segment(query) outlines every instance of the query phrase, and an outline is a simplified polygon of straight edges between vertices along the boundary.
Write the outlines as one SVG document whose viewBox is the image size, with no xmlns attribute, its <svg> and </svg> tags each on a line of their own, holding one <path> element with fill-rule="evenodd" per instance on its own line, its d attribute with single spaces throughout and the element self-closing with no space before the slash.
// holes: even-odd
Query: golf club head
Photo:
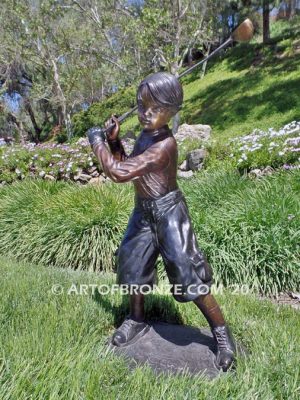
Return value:
<svg viewBox="0 0 300 400">
<path fill-rule="evenodd" d="M 248 18 L 240 24 L 234 31 L 231 36 L 232 39 L 237 42 L 246 42 L 252 39 L 254 32 L 254 27 L 251 20 Z"/>
</svg>

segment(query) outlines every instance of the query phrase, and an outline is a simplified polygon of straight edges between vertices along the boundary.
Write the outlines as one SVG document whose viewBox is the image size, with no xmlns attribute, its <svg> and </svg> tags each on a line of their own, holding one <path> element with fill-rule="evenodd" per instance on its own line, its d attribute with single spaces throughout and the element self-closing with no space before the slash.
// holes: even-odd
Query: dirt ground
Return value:
<svg viewBox="0 0 300 400">
<path fill-rule="evenodd" d="M 263 299 L 267 299 L 271 300 L 274 304 L 288 306 L 290 306 L 295 309 L 300 310 L 300 293 L 288 292 L 282 292 L 276 297 L 267 297 L 261 296 L 258 298 Z"/>
</svg>

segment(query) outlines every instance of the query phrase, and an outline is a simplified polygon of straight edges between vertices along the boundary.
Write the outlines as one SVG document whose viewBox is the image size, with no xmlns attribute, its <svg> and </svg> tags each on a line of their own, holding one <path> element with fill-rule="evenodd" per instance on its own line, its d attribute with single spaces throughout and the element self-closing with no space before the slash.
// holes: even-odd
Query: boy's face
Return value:
<svg viewBox="0 0 300 400">
<path fill-rule="evenodd" d="M 148 130 L 156 130 L 162 127 L 168 123 L 174 114 L 169 109 L 163 108 L 154 103 L 151 99 L 149 99 L 142 97 L 142 100 L 138 100 L 138 118 L 140 123 Z"/>
</svg>

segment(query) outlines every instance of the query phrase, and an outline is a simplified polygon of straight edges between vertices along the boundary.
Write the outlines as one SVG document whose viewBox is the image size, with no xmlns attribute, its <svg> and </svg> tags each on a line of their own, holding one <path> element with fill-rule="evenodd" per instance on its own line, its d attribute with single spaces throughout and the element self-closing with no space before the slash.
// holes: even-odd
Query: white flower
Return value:
<svg viewBox="0 0 300 400">
<path fill-rule="evenodd" d="M 279 156 L 283 156 L 285 153 L 283 151 L 279 151 L 278 154 Z"/>
</svg>

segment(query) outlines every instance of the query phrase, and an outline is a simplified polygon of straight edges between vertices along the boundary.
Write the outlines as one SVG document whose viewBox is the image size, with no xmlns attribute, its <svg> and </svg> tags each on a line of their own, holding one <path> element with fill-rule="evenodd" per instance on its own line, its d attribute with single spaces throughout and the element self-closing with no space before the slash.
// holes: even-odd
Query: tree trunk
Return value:
<svg viewBox="0 0 300 400">
<path fill-rule="evenodd" d="M 34 112 L 30 103 L 29 99 L 25 99 L 24 103 L 25 109 L 29 116 L 31 121 L 34 128 L 35 134 L 35 138 L 37 143 L 40 142 L 40 135 L 42 130 L 41 129 L 38 125 L 35 118 Z"/>
<path fill-rule="evenodd" d="M 70 119 L 68 117 L 66 99 L 60 84 L 59 75 L 57 65 L 54 59 L 51 60 L 53 66 L 54 78 L 54 87 L 55 93 L 57 97 L 59 100 L 60 104 L 58 108 L 59 125 L 65 125 L 67 132 L 68 139 L 72 138 L 72 133 Z"/>
<path fill-rule="evenodd" d="M 8 113 L 8 118 L 15 126 L 19 134 L 21 144 L 25 144 L 27 136 L 22 121 L 19 121 L 13 113 L 9 112 Z"/>
<path fill-rule="evenodd" d="M 207 65 L 208 60 L 206 60 L 203 64 L 202 68 L 201 79 L 203 79 L 205 75 L 206 71 Z M 206 56 L 206 57 L 209 56 L 211 48 L 211 44 L 210 42 L 208 46 L 208 50 Z"/>
<path fill-rule="evenodd" d="M 288 10 L 289 16 L 288 14 L 290 21 L 296 14 L 296 0 L 289 0 L 288 5 Z"/>
<path fill-rule="evenodd" d="M 266 44 L 269 42 L 270 38 L 270 26 L 269 22 L 270 18 L 270 11 L 269 0 L 263 0 L 263 43 Z"/>
</svg>

